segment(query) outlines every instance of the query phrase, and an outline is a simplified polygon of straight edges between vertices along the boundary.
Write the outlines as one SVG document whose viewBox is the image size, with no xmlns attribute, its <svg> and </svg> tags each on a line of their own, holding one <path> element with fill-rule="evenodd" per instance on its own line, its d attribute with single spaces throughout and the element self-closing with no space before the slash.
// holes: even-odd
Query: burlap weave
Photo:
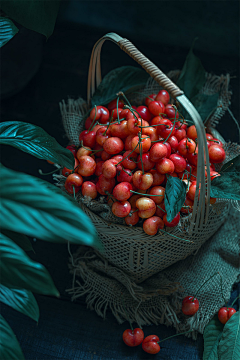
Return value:
<svg viewBox="0 0 240 360">
<path fill-rule="evenodd" d="M 123 224 L 123 220 L 115 217 L 103 197 L 98 202 L 83 198 L 80 193 L 77 197 L 79 204 L 94 222 L 100 238 L 104 246 L 104 251 L 100 254 L 88 249 L 80 247 L 78 252 L 71 259 L 71 270 L 74 274 L 73 287 L 70 292 L 74 301 L 80 296 L 87 295 L 86 300 L 89 307 L 95 309 L 99 315 L 105 316 L 106 310 L 110 308 L 118 321 L 122 322 L 126 317 L 121 298 L 124 297 L 127 311 L 131 315 L 131 319 L 141 325 L 162 323 L 175 326 L 178 330 L 185 331 L 190 327 L 201 332 L 211 317 L 223 303 L 220 294 L 219 277 L 214 278 L 202 291 L 198 297 L 201 303 L 201 310 L 192 318 L 184 321 L 178 317 L 182 296 L 189 294 L 194 294 L 202 282 L 217 270 L 222 274 L 223 278 L 225 298 L 229 298 L 231 288 L 239 273 L 239 233 L 234 237 L 234 221 L 229 223 L 229 212 L 230 204 L 227 200 L 219 199 L 210 209 L 209 221 L 201 232 L 188 233 L 189 222 L 192 215 L 182 217 L 179 226 L 160 236 L 149 236 L 144 233 L 141 227 L 128 228 Z M 84 99 L 73 100 L 69 99 L 67 104 L 63 101 L 60 105 L 64 126 L 68 137 L 71 144 L 79 145 L 79 134 L 82 130 L 84 125 L 83 120 L 89 110 Z M 230 104 L 229 76 L 218 76 L 206 74 L 207 81 L 202 91 L 206 96 L 219 92 L 218 106 L 208 123 L 208 127 L 213 131 Z M 143 98 L 153 92 L 157 93 L 162 88 L 150 78 L 145 88 L 133 94 L 128 94 L 128 98 L 133 105 L 139 105 L 143 103 Z M 227 153 L 226 162 L 240 153 L 238 144 L 225 144 L 225 149 Z M 232 258 L 227 260 L 218 254 L 222 246 L 225 248 L 231 242 L 231 250 Z M 65 178 L 60 175 L 54 175 L 58 185 L 63 188 Z M 239 220 L 239 213 L 231 207 L 231 219 Z M 180 71 L 172 71 L 168 75 L 174 82 L 177 78 Z M 212 239 L 202 246 L 216 231 L 224 221 L 224 225 Z M 235 209 L 239 206 L 236 202 Z M 233 236 L 235 241 L 230 241 Z M 183 241 L 190 240 L 194 243 Z"/>
</svg>

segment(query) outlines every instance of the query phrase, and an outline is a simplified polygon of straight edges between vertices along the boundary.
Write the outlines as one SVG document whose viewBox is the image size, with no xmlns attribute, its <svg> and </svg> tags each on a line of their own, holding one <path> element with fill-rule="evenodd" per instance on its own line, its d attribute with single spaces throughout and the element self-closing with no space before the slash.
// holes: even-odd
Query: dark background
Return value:
<svg viewBox="0 0 240 360">
<path fill-rule="evenodd" d="M 198 37 L 195 47 L 195 52 L 201 60 L 206 71 L 219 75 L 229 73 L 231 77 L 232 102 L 231 109 L 235 117 L 239 120 L 239 1 L 70 1 L 62 1 L 54 33 L 46 42 L 44 36 L 19 26 L 20 32 L 2 48 L 1 55 L 1 121 L 14 120 L 29 122 L 40 126 L 65 147 L 68 143 L 61 121 L 59 102 L 70 97 L 86 96 L 88 68 L 92 47 L 99 38 L 109 32 L 115 32 L 133 42 L 137 48 L 165 72 L 175 69 L 181 69 L 194 38 Z M 65 291 L 71 284 L 71 277 L 67 271 L 68 255 L 66 246 L 53 244 L 37 240 L 33 242 L 35 253 L 30 256 L 45 265 L 52 276 L 61 294 L 61 299 L 38 296 L 41 317 L 38 326 L 31 320 L 3 305 L 4 317 L 12 327 L 18 338 L 27 359 L 47 360 L 52 359 L 148 359 L 151 358 L 140 349 L 129 349 L 122 343 L 121 336 L 124 329 L 128 327 L 127 323 L 119 326 L 109 312 L 105 321 L 86 308 L 83 300 L 77 304 L 71 303 Z M 45 172 L 53 170 L 50 165 L 29 155 L 4 145 L 1 150 L 1 161 L 7 167 L 39 177 L 38 168 Z M 165 343 L 159 355 L 152 358 L 170 359 L 201 359 L 203 348 L 202 336 L 195 342 L 181 336 Z M 134 61 L 113 44 L 108 42 L 102 48 L 102 67 L 103 75 L 112 69 L 125 65 L 135 65 Z M 229 114 L 225 114 L 219 129 L 225 140 L 238 141 L 237 129 Z M 176 332 L 163 326 L 144 328 L 146 336 L 154 332 L 164 338 Z M 51 176 L 46 176 L 46 180 L 52 181 Z"/>
</svg>

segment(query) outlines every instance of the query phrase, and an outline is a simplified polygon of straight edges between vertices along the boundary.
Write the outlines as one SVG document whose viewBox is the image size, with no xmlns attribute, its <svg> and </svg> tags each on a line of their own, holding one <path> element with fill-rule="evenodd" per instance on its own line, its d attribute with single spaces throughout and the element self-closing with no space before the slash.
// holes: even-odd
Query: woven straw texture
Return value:
<svg viewBox="0 0 240 360">
<path fill-rule="evenodd" d="M 228 200 L 218 199 L 215 204 L 210 206 L 208 222 L 204 224 L 201 230 L 195 228 L 190 234 L 189 230 L 191 218 L 191 214 L 187 216 L 182 216 L 179 225 L 174 228 L 168 228 L 166 232 L 160 232 L 155 236 L 146 235 L 141 226 L 127 227 L 123 219 L 115 217 L 112 213 L 110 208 L 106 203 L 104 197 L 97 201 L 84 198 L 79 193 L 77 200 L 84 211 L 90 217 L 96 228 L 103 246 L 103 250 L 101 253 L 105 259 L 125 272 L 134 282 L 139 283 L 156 273 L 164 269 L 178 261 L 185 258 L 200 248 L 202 244 L 212 236 L 225 220 L 229 204 Z M 89 109 L 85 101 L 81 98 L 77 100 L 69 99 L 67 105 L 63 100 L 60 105 L 63 122 L 67 135 L 71 144 L 79 145 L 79 134 L 84 128 L 84 120 Z M 218 108 L 212 116 L 208 126 L 215 127 L 221 117 L 229 106 L 231 93 L 228 89 L 229 81 L 229 76 L 221 76 L 207 75 L 207 80 L 202 92 L 208 95 L 219 92 Z M 139 105 L 143 103 L 146 96 L 152 93 L 157 93 L 161 88 L 151 77 L 144 88 L 136 93 L 128 94 L 128 98 L 133 105 Z M 227 154 L 225 162 L 236 155 L 238 150 L 237 145 L 231 144 L 231 153 Z M 64 184 L 65 178 L 60 175 L 55 175 L 55 179 L 60 187 L 64 190 Z M 180 71 L 172 71 L 167 76 L 174 81 L 176 81 Z M 228 144 L 224 146 L 226 150 L 230 145 Z"/>
</svg>

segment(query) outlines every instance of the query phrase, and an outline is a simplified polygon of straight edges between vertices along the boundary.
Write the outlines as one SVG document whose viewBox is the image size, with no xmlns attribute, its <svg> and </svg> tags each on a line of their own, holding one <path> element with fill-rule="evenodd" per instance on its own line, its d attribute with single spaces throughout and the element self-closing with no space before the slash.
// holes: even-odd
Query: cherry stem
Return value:
<svg viewBox="0 0 240 360">
<path fill-rule="evenodd" d="M 118 95 L 117 102 L 117 116 L 118 124 L 120 124 L 119 113 L 119 97 Z"/>
<path fill-rule="evenodd" d="M 144 196 L 149 196 L 147 197 L 156 196 L 165 196 L 163 195 L 159 195 L 149 194 L 141 193 L 131 190 L 130 191 L 130 192 Z"/>
<path fill-rule="evenodd" d="M 110 120 L 104 133 L 103 132 L 103 136 L 105 136 L 107 131 L 108 130 L 110 125 L 112 125 L 111 122 L 113 118 L 113 114 L 112 113 Z"/>
<path fill-rule="evenodd" d="M 87 133 L 88 133 L 92 130 L 95 125 L 95 122 L 97 114 L 97 109 L 96 105 L 94 105 L 95 111 L 95 113 L 93 121 L 90 127 L 89 128 Z"/>
<path fill-rule="evenodd" d="M 129 155 L 133 153 L 138 146 L 140 144 L 138 143 L 134 149 L 124 158 L 119 162 L 116 164 L 115 165 L 115 166 L 119 165 L 122 161 L 129 157 Z"/>
<path fill-rule="evenodd" d="M 140 156 L 142 168 L 142 172 L 144 176 L 144 167 L 142 157 L 142 145 L 141 141 L 142 137 L 141 139 L 141 134 L 140 133 L 138 134 L 139 138 L 139 144 Z"/>
<path fill-rule="evenodd" d="M 125 314 L 127 318 L 127 319 L 129 322 L 132 332 L 133 334 L 134 332 L 134 331 L 131 320 L 130 319 L 126 310 L 124 298 L 123 300 L 123 296 L 122 298 L 123 306 Z M 122 297 L 122 292 L 121 295 Z"/>
<path fill-rule="evenodd" d="M 104 192 L 110 197 L 110 199 L 114 202 L 116 202 L 116 200 L 112 194 L 111 194 L 107 191 Z"/>
<path fill-rule="evenodd" d="M 123 92 L 119 92 L 115 95 L 120 96 L 122 96 L 127 103 L 130 108 L 131 106 L 131 105 L 129 101 Z"/>
<path fill-rule="evenodd" d="M 130 211 L 130 212 L 128 216 L 130 216 L 130 218 L 133 214 L 134 213 L 140 211 L 137 209 L 133 211 Z"/>
<path fill-rule="evenodd" d="M 238 296 L 237 296 L 233 302 L 230 307 L 232 307 L 235 303 L 240 297 L 240 295 Z"/>
<path fill-rule="evenodd" d="M 193 241 L 187 240 L 179 237 L 175 235 L 173 235 L 173 234 L 163 230 L 164 229 L 160 229 L 159 231 L 167 234 L 171 236 L 181 240 L 184 241 L 192 243 L 195 243 Z"/>
<path fill-rule="evenodd" d="M 43 173 L 41 169 L 38 170 L 39 174 L 45 176 L 53 174 L 57 172 L 62 169 L 64 168 L 62 168 L 58 169 L 60 168 L 56 169 L 48 173 Z"/>
<path fill-rule="evenodd" d="M 207 280 L 203 283 L 197 291 L 195 295 L 192 300 L 193 303 L 195 299 L 197 294 L 198 294 L 201 288 L 215 276 L 220 273 L 218 272 L 215 273 Z"/>
<path fill-rule="evenodd" d="M 158 204 L 157 206 L 158 208 L 162 210 L 162 211 L 166 213 L 166 211 L 162 209 Z"/>
<path fill-rule="evenodd" d="M 194 331 L 195 330 L 191 330 L 183 333 L 173 335 L 162 340 L 160 340 L 156 343 L 159 343 L 174 337 L 186 334 Z"/>
</svg>

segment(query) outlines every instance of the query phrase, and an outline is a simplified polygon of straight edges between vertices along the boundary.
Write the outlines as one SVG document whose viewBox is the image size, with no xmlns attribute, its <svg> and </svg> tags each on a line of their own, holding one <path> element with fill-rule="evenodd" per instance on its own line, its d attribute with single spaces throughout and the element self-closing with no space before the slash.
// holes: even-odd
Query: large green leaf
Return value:
<svg viewBox="0 0 240 360">
<path fill-rule="evenodd" d="M 23 289 L 10 289 L 0 284 L 0 301 L 11 307 L 16 310 L 28 316 L 34 320 L 38 322 L 39 316 L 39 308 L 35 298 L 31 292 L 27 290 Z"/>
<path fill-rule="evenodd" d="M 165 207 L 167 214 L 167 222 L 171 222 L 183 206 L 186 196 L 186 184 L 178 178 L 176 177 L 169 176 L 166 185 L 164 200 Z"/>
<path fill-rule="evenodd" d="M 236 312 L 227 322 L 224 327 L 221 340 L 220 341 L 218 350 L 219 360 L 239 360 L 240 356 L 240 312 Z"/>
<path fill-rule="evenodd" d="M 88 216 L 81 210 L 77 203 L 73 201 L 68 197 L 59 189 L 43 181 L 40 183 L 36 178 L 22 173 L 18 173 L 1 166 L 0 169 L 1 185 L 0 190 L 1 206 L 0 221 L 2 228 L 18 232 L 44 240 L 50 241 L 67 243 L 67 241 L 74 243 L 95 246 L 99 245 L 97 235 L 94 227 Z"/>
<path fill-rule="evenodd" d="M 12 240 L 25 251 L 34 251 L 32 247 L 31 243 L 29 239 L 26 235 L 18 233 L 13 231 L 1 229 L 1 232 L 6 236 Z"/>
<path fill-rule="evenodd" d="M 218 176 L 213 179 L 211 183 L 210 194 L 211 197 L 216 198 L 223 198 L 236 200 L 240 200 L 240 172 L 225 172 L 220 174 L 222 176 Z"/>
<path fill-rule="evenodd" d="M 102 105 L 106 104 L 116 98 L 117 96 L 116 94 L 121 91 L 125 93 L 129 91 L 134 91 L 145 85 L 149 77 L 147 73 L 141 69 L 135 67 L 129 66 L 124 66 L 111 71 L 104 77 L 101 83 L 95 92 L 93 96 L 91 101 L 93 106 L 96 105 Z"/>
<path fill-rule="evenodd" d="M 197 56 L 194 55 L 192 48 L 191 48 L 188 54 L 186 59 L 182 70 L 178 79 L 177 84 L 184 92 L 187 97 L 191 100 L 193 97 L 197 95 L 202 88 L 206 80 L 205 76 L 206 74 L 205 70 L 200 60 Z"/>
<path fill-rule="evenodd" d="M 212 113 L 214 109 L 216 109 L 217 104 L 219 96 L 219 93 L 217 93 L 210 95 L 200 93 L 193 97 L 191 101 L 194 106 L 197 110 L 201 117 L 204 123 L 208 118 L 209 114 Z"/>
<path fill-rule="evenodd" d="M 55 24 L 56 19 L 58 12 L 60 0 L 48 1 L 50 0 L 1 0 L 1 9 L 11 18 L 23 26 L 29 29 L 40 33 L 44 35 L 48 38 L 53 32 Z"/>
<path fill-rule="evenodd" d="M 13 146 L 38 158 L 48 160 L 66 167 L 73 170 L 75 161 L 72 153 L 70 150 L 66 149 L 59 144 L 57 142 L 53 137 L 49 135 L 41 128 L 32 124 L 16 121 L 8 121 L 0 124 L 0 144 L 4 144 Z"/>
<path fill-rule="evenodd" d="M 4 45 L 10 40 L 11 40 L 18 31 L 18 29 L 10 19 L 5 17 L 0 17 L 0 48 Z"/>
<path fill-rule="evenodd" d="M 221 338 L 224 325 L 220 322 L 217 315 L 214 316 L 214 317 L 208 324 L 205 328 L 203 336 L 204 342 L 204 347 L 203 360 L 218 360 L 218 354 L 217 352 L 220 339 Z"/>
<path fill-rule="evenodd" d="M 206 72 L 199 58 L 194 55 L 192 48 L 191 48 L 188 54 L 182 70 L 178 79 L 177 84 L 184 92 L 187 97 L 192 103 L 195 107 L 199 113 L 203 121 L 207 119 L 210 113 L 216 108 L 219 95 L 218 93 L 211 95 L 205 95 L 200 92 L 202 88 L 206 81 Z M 187 111 L 181 107 L 180 110 L 184 117 L 187 117 L 188 115 Z"/>
<path fill-rule="evenodd" d="M 240 155 L 238 155 L 238 156 L 229 161 L 222 166 L 220 173 L 222 174 L 224 172 L 233 172 L 231 173 L 239 172 L 240 174 Z"/>
<path fill-rule="evenodd" d="M 38 263 L 31 260 L 21 248 L 17 246 L 14 242 L 2 234 L 0 234 L 0 244 L 1 260 L 0 264 L 1 282 L 3 285 L 12 289 L 26 289 L 38 293 L 46 295 L 50 295 L 59 296 L 59 293 L 56 288 L 48 272 L 44 266 Z"/>
<path fill-rule="evenodd" d="M 0 335 L 1 333 L 0 340 L 0 359 L 3 360 L 25 360 L 19 344 L 17 340 L 15 335 L 10 327 L 3 317 L 0 314 Z"/>
</svg>

